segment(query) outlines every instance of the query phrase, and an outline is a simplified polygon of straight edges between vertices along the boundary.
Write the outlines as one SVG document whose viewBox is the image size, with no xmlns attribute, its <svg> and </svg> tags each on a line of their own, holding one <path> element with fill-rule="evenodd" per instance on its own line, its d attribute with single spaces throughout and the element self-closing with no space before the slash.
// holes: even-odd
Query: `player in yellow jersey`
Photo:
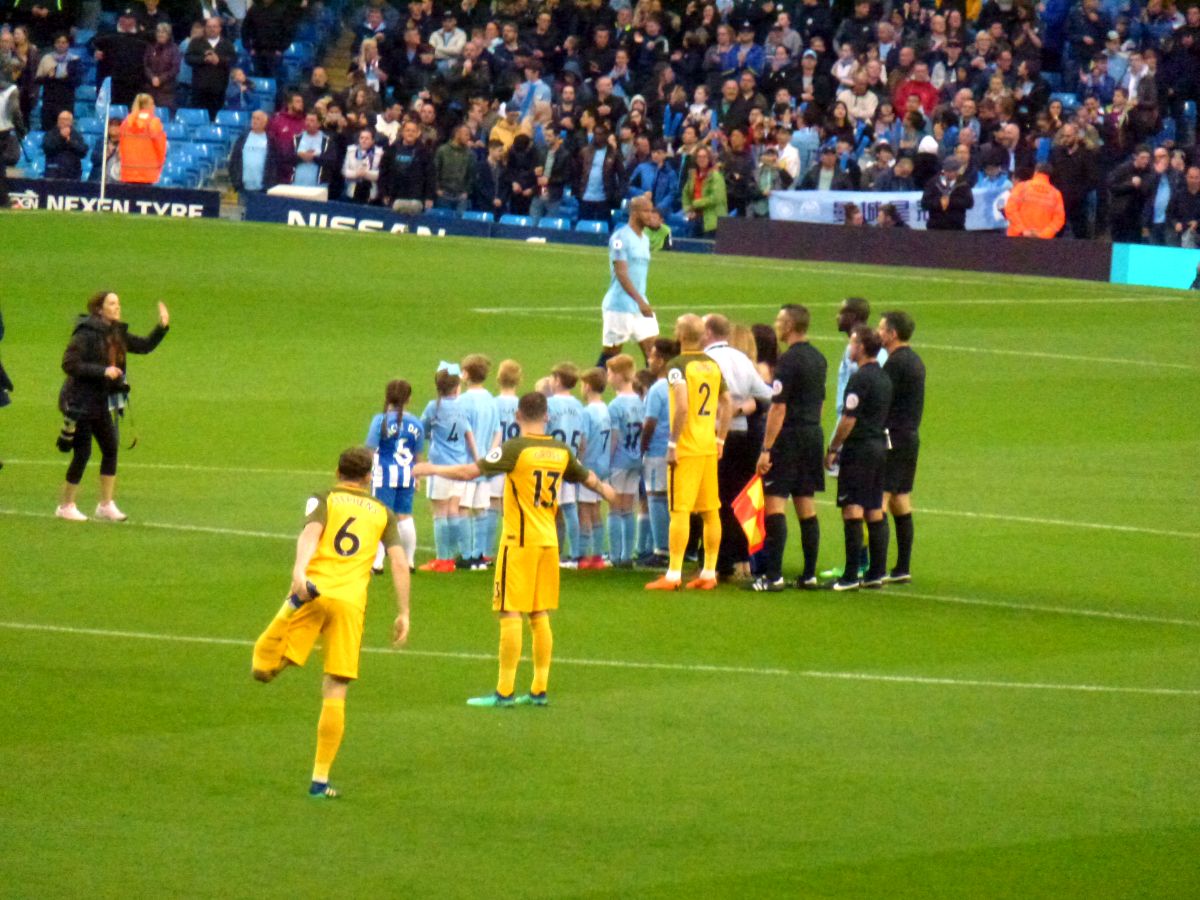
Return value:
<svg viewBox="0 0 1200 900">
<path fill-rule="evenodd" d="M 417 478 L 432 475 L 461 480 L 504 473 L 502 534 L 495 566 L 493 609 L 500 617 L 499 679 L 495 693 L 467 700 L 469 705 L 487 707 L 548 704 L 547 689 L 553 642 L 549 613 L 559 607 L 559 568 L 556 516 L 561 488 L 564 482 L 581 483 L 611 503 L 615 495 L 611 487 L 580 463 L 566 444 L 545 434 L 548 412 L 547 398 L 537 391 L 521 396 L 515 415 L 521 436 L 507 440 L 478 462 L 456 465 L 419 464 L 413 468 Z M 516 698 L 514 685 L 523 642 L 522 615 L 528 618 L 532 632 L 534 673 L 529 694 Z"/>
<path fill-rule="evenodd" d="M 390 562 L 398 609 L 393 632 L 393 645 L 403 645 L 409 632 L 409 562 L 400 541 L 396 520 L 390 509 L 369 494 L 374 455 L 366 448 L 351 448 L 340 454 L 336 486 L 327 492 L 311 496 L 306 507 L 306 523 L 298 538 L 290 595 L 253 648 L 252 675 L 261 682 L 270 682 L 288 666 L 303 666 L 318 636 L 324 639 L 323 703 L 317 731 L 317 750 L 309 796 L 332 799 L 339 793 L 329 785 L 329 772 L 343 737 L 347 685 L 357 677 L 368 585 L 377 547 L 382 542 Z"/>
<path fill-rule="evenodd" d="M 688 582 L 686 588 L 710 590 L 717 586 L 716 563 L 721 535 L 717 470 L 732 412 L 732 401 L 717 363 L 700 350 L 705 328 L 700 316 L 687 314 L 676 321 L 675 336 L 680 341 L 681 353 L 667 365 L 670 437 L 667 445 L 670 561 L 666 574 L 646 585 L 647 590 L 679 590 L 682 583 L 682 567 L 688 536 L 690 515 L 697 512 L 703 520 L 704 563 L 699 576 Z"/>
</svg>

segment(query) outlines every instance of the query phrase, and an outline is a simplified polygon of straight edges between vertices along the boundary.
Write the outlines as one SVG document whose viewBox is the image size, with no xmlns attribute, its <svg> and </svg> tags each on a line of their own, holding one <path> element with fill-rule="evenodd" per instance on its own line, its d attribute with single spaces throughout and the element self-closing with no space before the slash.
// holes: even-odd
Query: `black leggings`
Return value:
<svg viewBox="0 0 1200 900">
<path fill-rule="evenodd" d="M 112 476 L 116 474 L 119 441 L 117 427 L 112 415 L 107 412 L 97 414 L 88 414 L 77 421 L 73 445 L 73 457 L 67 471 L 66 481 L 71 484 L 79 484 L 91 455 L 93 435 L 100 447 L 102 455 L 100 470 L 101 476 Z"/>
</svg>

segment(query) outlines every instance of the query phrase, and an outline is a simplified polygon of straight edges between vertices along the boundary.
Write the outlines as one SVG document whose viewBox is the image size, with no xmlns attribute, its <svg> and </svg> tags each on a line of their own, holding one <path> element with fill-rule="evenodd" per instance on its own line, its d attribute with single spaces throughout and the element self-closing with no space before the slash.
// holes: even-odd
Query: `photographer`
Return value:
<svg viewBox="0 0 1200 900">
<path fill-rule="evenodd" d="M 129 390 L 125 377 L 127 352 L 145 354 L 154 350 L 168 331 L 169 315 L 165 304 L 158 302 L 159 323 L 148 337 L 129 334 L 127 324 L 121 321 L 120 299 L 116 293 L 100 290 L 87 303 L 87 314 L 78 320 L 63 358 L 62 367 L 68 377 L 60 394 L 60 409 L 64 416 L 64 427 L 57 444 L 62 452 L 73 451 L 56 516 L 71 521 L 87 521 L 76 505 L 78 487 L 90 456 L 93 435 L 101 449 L 100 500 L 95 513 L 98 518 L 121 522 L 127 518 L 113 503 L 118 451 L 117 417 L 124 408 Z"/>
</svg>

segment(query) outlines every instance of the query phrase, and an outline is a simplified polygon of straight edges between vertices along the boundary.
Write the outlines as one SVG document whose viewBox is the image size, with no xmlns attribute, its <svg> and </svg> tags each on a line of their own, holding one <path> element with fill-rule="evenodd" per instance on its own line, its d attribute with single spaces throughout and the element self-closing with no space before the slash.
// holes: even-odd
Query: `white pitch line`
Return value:
<svg viewBox="0 0 1200 900">
<path fill-rule="evenodd" d="M 1041 305 L 1052 306 L 1154 304 L 1166 302 L 1181 303 L 1188 302 L 1195 304 L 1195 297 L 1109 297 L 1098 296 L 1074 298 L 1008 298 L 945 298 L 931 297 L 906 300 L 908 306 L 919 307 L 932 305 L 945 306 Z M 491 315 L 512 314 L 563 313 L 570 312 L 577 314 L 591 310 L 595 305 L 594 297 L 570 306 L 516 306 L 471 308 L 472 312 Z M 729 309 L 768 310 L 777 311 L 778 303 L 769 301 L 754 303 L 736 303 L 720 302 L 714 305 L 723 310 Z M 698 304 L 665 304 L 653 303 L 656 310 L 686 311 L 698 309 Z M 843 301 L 815 301 L 802 304 L 809 309 L 822 308 L 838 309 Z"/>
<path fill-rule="evenodd" d="M 940 603 L 997 608 L 1011 610 L 1086 617 L 1169 625 L 1196 628 L 1200 628 L 1200 620 L 1191 620 L 1112 611 L 1017 603 L 1011 602 L 910 592 L 907 588 L 901 587 L 886 594 L 886 598 L 909 598 Z"/>
<path fill-rule="evenodd" d="M 560 665 L 713 674 L 737 674 L 764 677 L 780 677 L 912 685 L 1117 694 L 1200 697 L 1200 689 L 1161 687 L 1135 687 L 1107 685 L 950 678 L 918 675 L 767 668 L 719 665 L 556 657 L 554 662 Z M 242 639 L 162 634 L 147 632 L 60 626 L 47 624 L 0 621 L 0 628 L 9 630 L 110 638 L 245 647 L 253 646 L 253 641 Z M 476 661 L 492 661 L 495 655 L 472 652 L 401 650 L 381 647 L 363 647 L 361 652 L 435 659 L 450 659 Z"/>
<path fill-rule="evenodd" d="M 1053 518 L 920 507 L 917 511 L 923 514 L 991 521 L 1073 528 L 1196 540 L 1200 539 L 1200 532 L 1179 531 L 1136 526 Z M 127 524 L 161 528 L 172 528 L 180 530 L 207 531 L 215 533 L 238 533 L 253 534 L 249 532 L 228 531 L 217 528 L 184 524 L 170 524 L 139 521 Z M 123 463 L 123 467 L 167 470 L 178 469 L 186 471 L 198 468 L 190 465 Z M 54 518 L 52 513 L 0 508 L 0 514 L 33 518 Z M 8 460 L 12 465 L 62 465 L 54 460 Z M 317 470 L 261 470 L 272 473 L 280 472 L 295 475 L 328 475 L 329 473 Z M 236 474 L 255 471 L 229 467 L 205 467 L 206 471 Z M 814 502 L 822 506 L 834 506 L 834 501 L 821 499 Z M 262 536 L 280 536 L 264 532 Z"/>
<path fill-rule="evenodd" d="M 1200 628 L 1200 620 L 1189 620 L 1135 613 L 1125 613 L 1085 608 L 1060 607 L 961 597 L 917 593 L 901 588 L 894 592 L 888 591 L 887 597 L 904 597 L 960 605 L 967 605 L 1090 618 L 1110 619 L 1149 624 L 1171 625 Z M 240 537 L 246 537 L 293 542 L 296 535 L 287 533 L 181 524 L 136 521 L 124 523 L 119 527 L 137 527 Z M 50 513 L 0 509 L 0 515 L 53 520 L 54 515 Z M 91 527 L 118 527 L 110 523 L 88 523 L 87 525 L 69 524 L 68 528 Z M 432 548 L 419 544 L 418 549 L 429 552 Z M 818 501 L 823 505 L 828 505 L 830 501 Z"/>
</svg>

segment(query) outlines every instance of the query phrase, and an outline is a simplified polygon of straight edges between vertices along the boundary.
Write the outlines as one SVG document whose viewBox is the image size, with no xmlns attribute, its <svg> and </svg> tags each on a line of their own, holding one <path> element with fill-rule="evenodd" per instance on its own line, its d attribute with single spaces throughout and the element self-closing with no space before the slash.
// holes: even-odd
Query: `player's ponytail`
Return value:
<svg viewBox="0 0 1200 900">
<path fill-rule="evenodd" d="M 437 401 L 435 405 L 435 414 L 440 408 L 440 403 L 443 398 L 451 396 L 460 386 L 461 380 L 458 365 L 440 367 L 435 375 L 435 385 L 437 393 Z"/>
<path fill-rule="evenodd" d="M 388 382 L 385 392 L 385 405 L 383 411 L 386 415 L 390 408 L 394 408 L 397 413 L 402 415 L 411 397 L 412 390 L 410 385 L 406 380 L 396 379 Z"/>
</svg>

